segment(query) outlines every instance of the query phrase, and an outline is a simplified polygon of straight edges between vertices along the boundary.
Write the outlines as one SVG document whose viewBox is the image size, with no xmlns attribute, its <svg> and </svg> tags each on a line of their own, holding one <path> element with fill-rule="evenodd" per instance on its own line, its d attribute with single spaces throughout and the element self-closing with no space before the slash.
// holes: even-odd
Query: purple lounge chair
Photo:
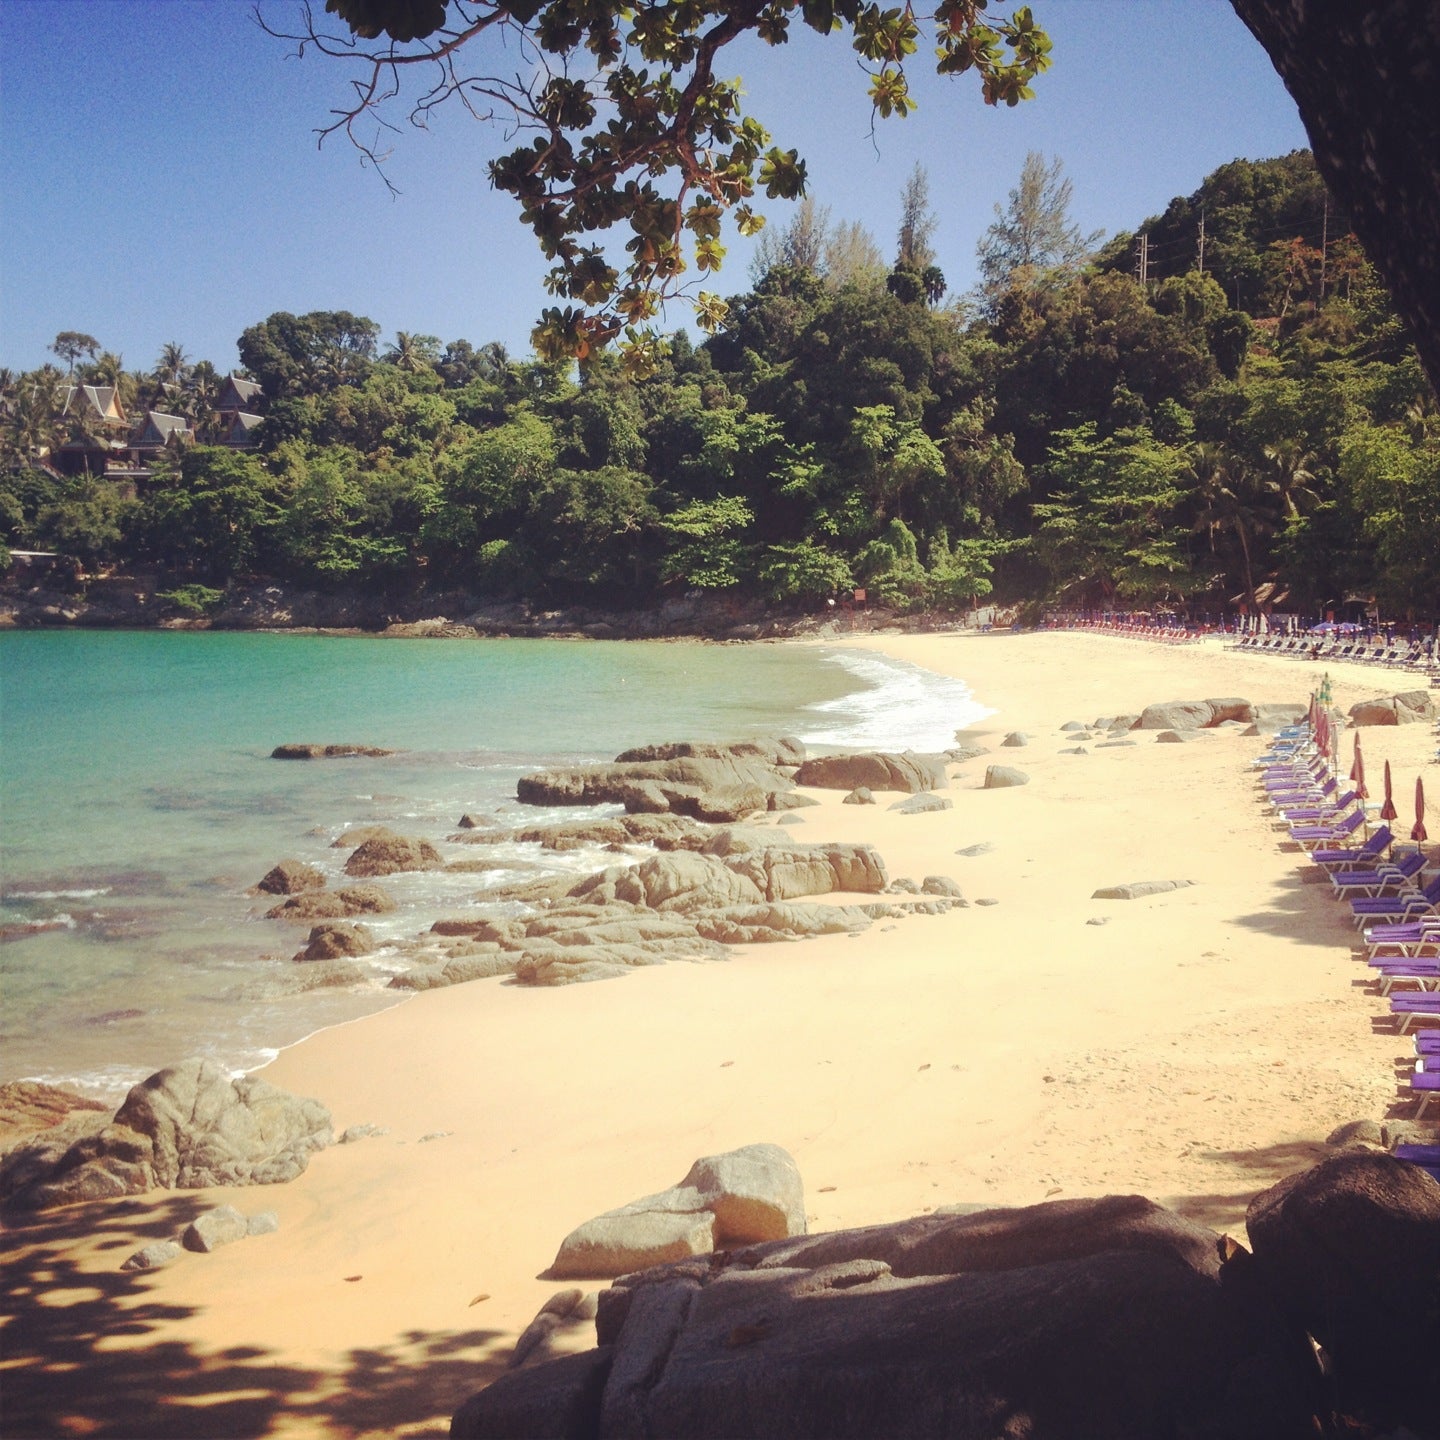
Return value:
<svg viewBox="0 0 1440 1440">
<path fill-rule="evenodd" d="M 1426 863 L 1424 856 L 1417 849 L 1393 864 L 1380 865 L 1370 870 L 1342 870 L 1331 872 L 1330 881 L 1337 894 L 1372 897 L 1408 887 L 1413 888 L 1414 877 L 1420 874 Z"/>
<path fill-rule="evenodd" d="M 1435 1180 L 1440 1181 L 1440 1146 L 1415 1144 L 1411 1145 L 1403 1144 L 1396 1146 L 1391 1153 L 1396 1157 L 1427 1171 Z"/>
<path fill-rule="evenodd" d="M 1393 836 L 1388 826 L 1382 825 L 1361 847 L 1313 850 L 1309 852 L 1309 859 L 1328 871 L 1339 867 L 1358 868 L 1368 861 L 1376 861 L 1393 843 Z"/>
<path fill-rule="evenodd" d="M 1440 989 L 1440 960 L 1431 961 L 1413 959 L 1396 962 L 1384 962 L 1373 964 L 1380 981 L 1380 994 L 1388 997 L 1396 985 L 1412 983 L 1422 992 Z"/>
<path fill-rule="evenodd" d="M 1414 919 L 1435 914 L 1440 904 L 1440 871 L 1418 892 L 1373 897 L 1364 897 L 1351 900 L 1351 910 L 1358 929 L 1379 919 L 1395 920 Z"/>
<path fill-rule="evenodd" d="M 1410 1088 L 1413 1094 L 1419 1095 L 1420 1103 L 1415 1118 L 1418 1122 L 1423 1118 L 1430 1103 L 1440 1091 L 1440 1063 L 1433 1070 L 1427 1068 L 1425 1059 L 1416 1060 L 1415 1068 L 1410 1078 Z"/>
<path fill-rule="evenodd" d="M 1308 850 L 1335 844 L 1347 838 L 1363 825 L 1365 818 L 1363 811 L 1357 809 L 1335 824 L 1327 825 L 1291 825 L 1290 836 Z"/>
<path fill-rule="evenodd" d="M 1440 995 L 1433 992 L 1407 992 L 1403 994 L 1391 994 L 1389 998 L 1390 1011 L 1398 1020 L 1400 1034 L 1406 1033 L 1412 1025 L 1422 1022 L 1429 1026 L 1440 1024 Z"/>
</svg>

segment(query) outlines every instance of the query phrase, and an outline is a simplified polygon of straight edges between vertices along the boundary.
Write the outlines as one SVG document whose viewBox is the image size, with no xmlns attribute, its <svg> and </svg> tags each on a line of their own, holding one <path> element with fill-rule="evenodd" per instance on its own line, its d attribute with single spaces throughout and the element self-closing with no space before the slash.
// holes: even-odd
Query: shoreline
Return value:
<svg viewBox="0 0 1440 1440">
<path fill-rule="evenodd" d="M 1247 1198 L 1321 1153 L 1330 1128 L 1392 1107 L 1398 1039 L 1371 1029 L 1375 999 L 1357 987 L 1348 927 L 1280 845 L 1255 797 L 1249 762 L 1259 743 L 1228 732 L 1188 745 L 1139 744 L 1070 757 L 1061 724 L 1175 699 L 1232 693 L 1255 701 L 1302 700 L 1322 667 L 1197 647 L 1044 631 L 1018 636 L 890 635 L 843 641 L 962 679 L 993 713 L 968 727 L 992 753 L 952 768 L 949 810 L 909 818 L 819 791 L 790 838 L 874 843 L 893 876 L 952 875 L 972 905 L 794 945 L 741 947 L 725 964 L 655 966 L 614 981 L 541 992 L 479 980 L 316 1033 L 263 1067 L 266 1080 L 327 1104 L 337 1125 L 382 1124 L 389 1134 L 320 1153 L 302 1178 L 282 1187 L 155 1194 L 41 1216 L 13 1236 L 22 1262 L 101 1289 L 88 1317 L 101 1341 L 73 1374 L 24 1374 L 25 1347 L 2 1362 L 17 1434 L 25 1415 L 103 1416 L 116 1397 L 155 1392 L 132 1429 L 157 1434 L 442 1434 L 455 1406 L 502 1371 L 515 1337 L 557 1286 L 538 1279 L 567 1230 L 592 1215 L 675 1182 L 697 1156 L 763 1140 L 784 1145 L 799 1162 L 812 1231 L 890 1220 L 958 1202 L 1012 1204 L 1139 1190 L 1217 1228 L 1239 1230 Z M 279 1232 L 134 1278 L 115 1273 L 132 1240 L 220 1202 L 279 1214 Z M 1435 747 L 1427 725 L 1365 731 L 1368 768 L 1394 760 L 1398 804 Z M 1192 878 L 1192 888 L 1133 902 L 1093 901 L 1097 885 L 1160 878 Z M 1339 707 L 1407 679 L 1329 665 Z M 1015 763 L 1033 777 L 1021 790 L 978 790 L 986 763 Z M 1007 730 L 1030 731 L 1025 749 L 997 749 Z M 956 855 L 979 841 L 994 853 Z"/>
</svg>

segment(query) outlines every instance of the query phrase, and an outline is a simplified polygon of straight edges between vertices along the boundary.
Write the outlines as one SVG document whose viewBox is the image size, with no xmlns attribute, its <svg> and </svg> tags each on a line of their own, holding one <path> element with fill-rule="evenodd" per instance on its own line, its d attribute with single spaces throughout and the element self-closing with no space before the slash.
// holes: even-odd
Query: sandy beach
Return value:
<svg viewBox="0 0 1440 1440">
<path fill-rule="evenodd" d="M 6 1435 L 440 1435 L 457 1404 L 502 1371 L 517 1335 L 560 1284 L 539 1279 L 567 1232 L 593 1215 L 678 1181 L 696 1157 L 763 1140 L 784 1146 L 799 1163 L 812 1231 L 897 1219 L 961 1201 L 1023 1206 L 1056 1196 L 1142 1193 L 1239 1237 L 1250 1197 L 1323 1153 L 1324 1136 L 1343 1121 L 1403 1114 L 1394 1063 L 1405 1052 L 1351 954 L 1356 932 L 1258 803 L 1250 761 L 1262 743 L 1230 731 L 1171 746 L 1139 732 L 1135 744 L 1068 756 L 1064 722 L 1138 711 L 1151 702 L 1219 696 L 1303 702 L 1325 666 L 1228 652 L 1218 640 L 1178 648 L 1099 634 L 857 636 L 851 642 L 966 681 L 994 713 L 967 733 L 993 750 L 1008 731 L 1027 731 L 1029 745 L 951 767 L 950 810 L 908 817 L 819 790 L 790 839 L 872 842 L 893 877 L 951 876 L 971 903 L 947 914 L 880 921 L 862 935 L 738 949 L 728 963 L 662 965 L 598 984 L 537 991 L 493 980 L 422 994 L 384 1013 L 314 1036 L 267 1067 L 265 1079 L 328 1105 L 338 1129 L 372 1123 L 388 1133 L 320 1153 L 297 1182 L 262 1189 L 168 1193 L 62 1211 L 10 1232 L 5 1263 L 9 1310 L 0 1367 Z M 124 1256 L 218 1202 L 279 1215 L 279 1231 L 143 1275 L 119 1273 Z M 1371 790 L 1390 759 L 1405 833 L 1414 783 L 1436 748 L 1428 725 L 1363 731 Z M 1327 667 L 1338 708 L 1425 681 L 1344 664 Z M 1192 887 L 1130 902 L 1092 900 L 1096 887 L 1150 879 L 1190 879 Z M 1015 763 L 1032 777 L 1023 789 L 980 790 L 987 761 Z"/>
</svg>

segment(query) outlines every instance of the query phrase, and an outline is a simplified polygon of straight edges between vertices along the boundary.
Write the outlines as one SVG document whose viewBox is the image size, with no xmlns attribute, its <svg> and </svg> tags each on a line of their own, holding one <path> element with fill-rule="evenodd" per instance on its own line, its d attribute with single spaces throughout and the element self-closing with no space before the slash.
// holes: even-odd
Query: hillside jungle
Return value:
<svg viewBox="0 0 1440 1440">
<path fill-rule="evenodd" d="M 57 363 L 23 375 L 1 371 L 0 536 L 12 551 L 52 551 L 73 559 L 71 585 L 112 570 L 154 573 L 174 612 L 199 615 L 222 604 L 226 587 L 258 580 L 322 591 L 411 596 L 447 591 L 556 605 L 651 606 L 672 595 L 717 592 L 799 611 L 863 587 L 872 601 L 900 610 L 963 611 L 983 599 L 1215 613 L 1275 604 L 1306 614 L 1376 603 L 1389 615 L 1432 621 L 1440 612 L 1440 410 L 1403 327 L 1306 153 L 1227 164 L 1134 231 L 1101 243 L 1068 223 L 1069 186 L 1059 164 L 1035 155 L 980 245 L 981 285 L 947 301 L 922 171 L 906 183 L 893 251 L 809 200 L 766 237 L 728 329 L 697 346 L 679 331 L 642 377 L 602 355 L 584 371 L 507 356 L 504 347 L 400 332 L 385 346 L 373 321 L 345 311 L 271 315 L 239 336 L 240 373 L 261 385 L 260 424 L 224 445 L 213 407 L 224 376 L 170 343 L 151 374 L 134 372 L 80 331 L 56 337 Z M 60 460 L 104 443 L 70 388 L 109 384 L 128 419 L 154 411 L 183 418 L 136 476 Z"/>
</svg>

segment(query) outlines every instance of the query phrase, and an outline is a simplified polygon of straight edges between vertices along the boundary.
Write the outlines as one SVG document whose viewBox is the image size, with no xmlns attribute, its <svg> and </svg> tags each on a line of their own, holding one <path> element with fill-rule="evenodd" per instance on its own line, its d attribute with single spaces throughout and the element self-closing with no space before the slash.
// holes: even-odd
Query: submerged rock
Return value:
<svg viewBox="0 0 1440 1440">
<path fill-rule="evenodd" d="M 397 873 L 441 868 L 445 863 L 439 851 L 427 840 L 399 835 L 392 831 L 382 829 L 364 840 L 350 855 L 344 867 L 346 874 L 358 878 L 375 878 Z"/>
<path fill-rule="evenodd" d="M 271 758 L 286 760 L 305 760 L 361 757 L 366 758 L 378 758 L 393 755 L 397 751 L 378 747 L 345 743 L 316 744 L 291 742 L 277 746 L 271 753 Z"/>
<path fill-rule="evenodd" d="M 257 892 L 279 895 L 289 895 L 325 888 L 326 880 L 324 874 L 317 869 L 296 859 L 286 859 L 277 863 L 255 886 Z"/>
</svg>

